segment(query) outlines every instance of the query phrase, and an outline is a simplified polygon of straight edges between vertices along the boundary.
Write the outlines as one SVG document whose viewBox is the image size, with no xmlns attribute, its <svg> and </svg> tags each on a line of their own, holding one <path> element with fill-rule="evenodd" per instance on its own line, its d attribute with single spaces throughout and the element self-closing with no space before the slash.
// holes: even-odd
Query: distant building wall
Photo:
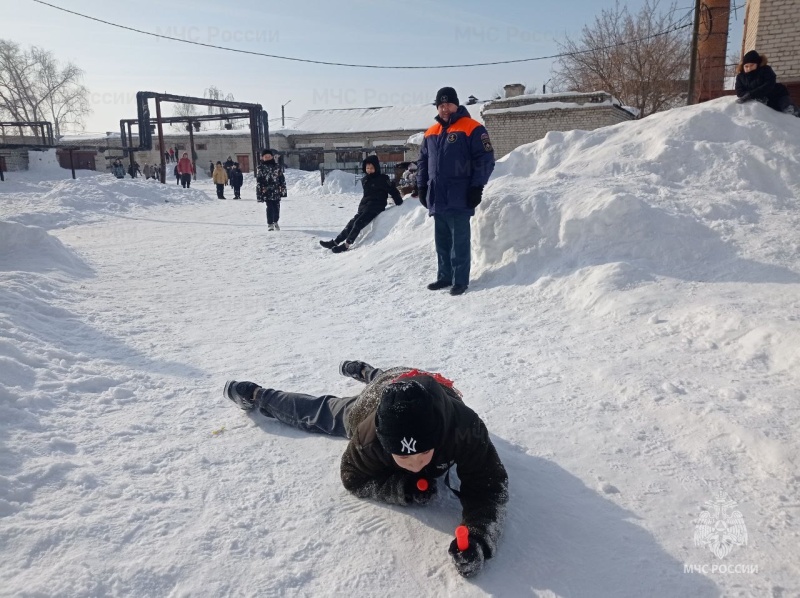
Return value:
<svg viewBox="0 0 800 598">
<path fill-rule="evenodd" d="M 742 53 L 755 49 L 760 53 L 767 55 L 769 63 L 775 71 L 779 81 L 785 83 L 792 93 L 795 102 L 800 102 L 800 7 L 797 0 L 748 0 L 745 20 Z"/>
<path fill-rule="evenodd" d="M 28 150 L 0 149 L 0 157 L 4 158 L 3 162 L 5 166 L 3 171 L 23 171 L 28 169 Z"/>
<path fill-rule="evenodd" d="M 593 94 L 555 94 L 544 96 L 517 96 L 513 98 L 487 103 L 483 111 L 483 117 L 495 151 L 495 157 L 500 158 L 517 147 L 541 139 L 550 131 L 590 130 L 634 119 L 633 114 L 613 104 L 613 98 L 604 91 Z M 530 107 L 537 108 L 526 112 Z M 549 109 L 546 104 L 553 104 Z"/>
</svg>

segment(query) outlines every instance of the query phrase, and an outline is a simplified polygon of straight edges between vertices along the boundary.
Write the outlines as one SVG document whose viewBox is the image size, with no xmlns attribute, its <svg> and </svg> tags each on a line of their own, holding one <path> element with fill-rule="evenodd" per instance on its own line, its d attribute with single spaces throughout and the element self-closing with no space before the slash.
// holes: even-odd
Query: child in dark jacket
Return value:
<svg viewBox="0 0 800 598">
<path fill-rule="evenodd" d="M 266 214 L 269 231 L 279 231 L 280 227 L 278 223 L 280 216 L 280 203 L 282 198 L 287 196 L 286 181 L 282 170 L 275 159 L 276 152 L 268 148 L 261 151 L 261 160 L 256 171 L 256 189 L 257 201 L 266 203 Z"/>
<path fill-rule="evenodd" d="M 469 546 L 461 549 L 454 539 L 447 550 L 458 572 L 465 577 L 477 575 L 487 558 L 495 556 L 505 517 L 508 498 L 508 476 L 483 422 L 477 414 L 465 405 L 453 383 L 439 374 L 403 367 L 381 370 L 359 361 L 345 361 L 340 364 L 340 373 L 367 385 L 355 397 L 315 396 L 264 388 L 252 382 L 230 380 L 226 383 L 223 394 L 246 411 L 257 409 L 261 414 L 302 430 L 349 438 L 349 443 L 341 459 L 341 479 L 345 488 L 355 496 L 401 506 L 424 505 L 436 494 L 436 479 L 444 476 L 444 484 L 450 487 L 448 470 L 455 465 L 461 488 L 453 493 L 460 499 L 462 510 L 461 520 L 469 533 Z"/>
<path fill-rule="evenodd" d="M 783 84 L 778 83 L 774 70 L 768 65 L 766 55 L 760 55 L 756 50 L 751 50 L 744 55 L 740 64 L 737 69 L 735 87 L 738 98 L 736 103 L 742 103 L 752 100 L 760 101 L 775 110 L 800 117 L 800 110 L 792 104 L 788 90 Z"/>
<path fill-rule="evenodd" d="M 240 194 L 240 190 L 243 184 L 243 174 L 239 166 L 239 162 L 234 162 L 233 167 L 230 172 L 230 176 L 229 181 L 234 193 L 234 199 L 241 199 Z"/>
<path fill-rule="evenodd" d="M 399 191 L 392 184 L 388 176 L 381 173 L 379 160 L 377 156 L 373 155 L 367 157 L 362 164 L 362 170 L 366 175 L 362 178 L 363 196 L 356 214 L 336 238 L 328 241 L 320 241 L 320 245 L 337 253 L 348 250 L 364 227 L 384 211 L 387 205 L 388 196 L 391 195 L 395 205 L 401 205 L 403 201 Z"/>
</svg>

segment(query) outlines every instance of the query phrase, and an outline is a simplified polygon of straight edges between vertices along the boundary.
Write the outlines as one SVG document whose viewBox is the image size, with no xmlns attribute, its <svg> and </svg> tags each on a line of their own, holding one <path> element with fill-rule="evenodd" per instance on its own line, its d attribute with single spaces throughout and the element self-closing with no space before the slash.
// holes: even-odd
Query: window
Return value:
<svg viewBox="0 0 800 598">
<path fill-rule="evenodd" d="M 196 149 L 199 150 L 207 150 L 207 144 L 205 143 L 199 143 L 197 144 L 196 145 Z"/>
<path fill-rule="evenodd" d="M 299 154 L 300 170 L 315 171 L 319 169 L 320 164 L 324 162 L 324 152 L 320 150 L 318 151 L 304 152 Z"/>
<path fill-rule="evenodd" d="M 377 155 L 381 163 L 389 163 L 402 162 L 404 159 L 404 152 L 386 152 L 376 151 Z"/>
<path fill-rule="evenodd" d="M 340 150 L 342 149 L 336 151 L 336 163 L 359 163 L 362 159 L 361 155 L 361 151 L 355 150 Z"/>
</svg>

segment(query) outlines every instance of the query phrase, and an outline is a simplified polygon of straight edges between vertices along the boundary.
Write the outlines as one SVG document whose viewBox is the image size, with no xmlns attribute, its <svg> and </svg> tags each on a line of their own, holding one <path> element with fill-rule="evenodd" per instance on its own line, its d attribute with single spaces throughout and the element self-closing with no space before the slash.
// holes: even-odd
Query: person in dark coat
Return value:
<svg viewBox="0 0 800 598">
<path fill-rule="evenodd" d="M 112 165 L 111 171 L 117 179 L 124 179 L 125 174 L 125 170 L 123 164 L 119 159 L 115 159 Z"/>
<path fill-rule="evenodd" d="M 253 382 L 229 380 L 222 393 L 245 411 L 258 410 L 261 414 L 302 430 L 349 438 L 349 443 L 341 459 L 340 473 L 343 486 L 355 496 L 401 506 L 422 505 L 430 501 L 437 491 L 437 478 L 444 476 L 444 484 L 449 488 L 449 469 L 455 465 L 460 485 L 458 492 L 451 488 L 462 504 L 462 524 L 469 529 L 469 547 L 461 552 L 453 539 L 448 551 L 459 573 L 466 577 L 477 575 L 486 559 L 495 556 L 505 517 L 508 498 L 508 476 L 481 418 L 463 402 L 460 392 L 440 374 L 404 367 L 381 370 L 359 361 L 343 361 L 339 372 L 367 385 L 354 397 L 314 396 L 264 388 Z"/>
<path fill-rule="evenodd" d="M 469 283 L 471 252 L 471 237 L 470 220 L 482 199 L 483 188 L 487 183 L 495 165 L 493 148 L 485 127 L 471 118 L 467 108 L 460 106 L 455 89 L 445 86 L 437 92 L 435 103 L 437 108 L 436 123 L 426 131 L 417 164 L 417 179 L 419 200 L 434 218 L 438 268 L 436 281 L 428 285 L 428 289 L 435 290 L 451 287 L 450 295 L 461 295 L 467 290 Z"/>
<path fill-rule="evenodd" d="M 239 166 L 239 162 L 234 162 L 233 167 L 230 173 L 230 177 L 229 181 L 234 193 L 233 199 L 241 199 L 240 194 L 240 190 L 243 184 L 243 174 Z"/>
<path fill-rule="evenodd" d="M 788 90 L 785 85 L 778 83 L 775 72 L 768 64 L 766 55 L 760 55 L 756 50 L 751 50 L 744 55 L 737 69 L 737 75 L 735 85 L 737 96 L 737 103 L 742 103 L 752 100 L 760 101 L 775 110 L 800 117 L 800 109 L 792 104 Z"/>
<path fill-rule="evenodd" d="M 282 170 L 275 159 L 276 152 L 268 148 L 262 150 L 261 161 L 258 166 L 256 174 L 256 190 L 257 202 L 266 202 L 266 213 L 269 231 L 279 231 L 280 203 L 282 198 L 287 197 L 286 181 Z"/>
<path fill-rule="evenodd" d="M 365 175 L 362 180 L 363 195 L 356 214 L 347 224 L 337 237 L 328 241 L 320 241 L 320 245 L 337 253 L 348 250 L 354 242 L 362 229 L 386 209 L 388 196 L 391 196 L 395 204 L 399 206 L 403 201 L 398 189 L 392 184 L 388 176 L 381 173 L 380 163 L 377 156 L 371 154 L 362 163 L 362 170 Z"/>
<path fill-rule="evenodd" d="M 232 160 L 231 156 L 228 156 L 228 157 L 224 164 L 223 165 L 227 175 L 230 179 L 230 173 L 233 167 L 235 162 Z"/>
<path fill-rule="evenodd" d="M 179 172 L 177 162 L 173 170 L 173 174 L 176 178 L 176 184 L 179 185 L 181 184 L 181 176 Z"/>
</svg>

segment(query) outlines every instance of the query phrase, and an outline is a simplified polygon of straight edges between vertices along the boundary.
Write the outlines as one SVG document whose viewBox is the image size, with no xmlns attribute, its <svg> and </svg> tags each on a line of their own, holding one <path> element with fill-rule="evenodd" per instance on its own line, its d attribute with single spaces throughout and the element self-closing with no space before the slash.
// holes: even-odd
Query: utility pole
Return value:
<svg viewBox="0 0 800 598">
<path fill-rule="evenodd" d="M 285 103 L 281 105 L 281 114 L 282 128 L 285 128 L 285 116 L 284 107 L 289 104 L 292 100 L 291 99 Z"/>
<path fill-rule="evenodd" d="M 694 103 L 695 90 L 696 86 L 697 68 L 698 41 L 699 35 L 700 16 L 702 0 L 696 0 L 694 15 L 693 29 L 691 47 L 690 65 L 687 102 L 687 106 Z"/>
</svg>

